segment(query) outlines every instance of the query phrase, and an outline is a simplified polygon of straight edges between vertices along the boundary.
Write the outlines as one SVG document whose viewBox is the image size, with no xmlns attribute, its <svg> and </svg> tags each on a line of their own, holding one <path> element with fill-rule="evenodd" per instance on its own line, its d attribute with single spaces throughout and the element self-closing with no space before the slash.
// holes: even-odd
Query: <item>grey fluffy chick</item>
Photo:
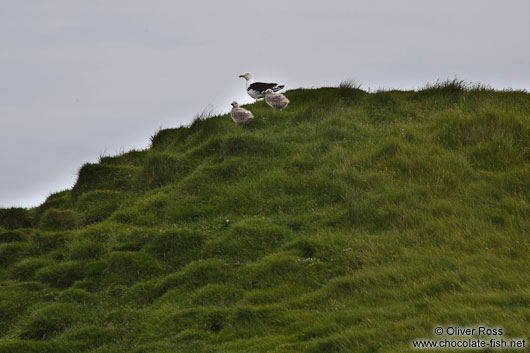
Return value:
<svg viewBox="0 0 530 353">
<path fill-rule="evenodd" d="M 273 92 L 270 88 L 265 91 L 265 99 L 266 103 L 274 109 L 278 109 L 281 110 L 285 108 L 289 103 L 289 100 L 282 94 Z"/>
<path fill-rule="evenodd" d="M 232 107 L 233 107 L 230 114 L 233 121 L 239 125 L 241 126 L 245 126 L 246 125 L 252 121 L 254 117 L 252 113 L 252 112 L 243 108 L 240 108 L 238 103 L 234 101 L 234 102 L 231 103 Z"/>
</svg>

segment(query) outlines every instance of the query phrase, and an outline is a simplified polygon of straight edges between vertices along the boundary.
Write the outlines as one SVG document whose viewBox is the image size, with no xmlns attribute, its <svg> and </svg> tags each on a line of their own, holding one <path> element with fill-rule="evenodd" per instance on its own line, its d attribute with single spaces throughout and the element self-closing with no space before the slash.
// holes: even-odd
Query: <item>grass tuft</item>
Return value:
<svg viewBox="0 0 530 353">
<path fill-rule="evenodd" d="M 66 230 L 78 228 L 82 222 L 81 218 L 75 211 L 71 210 L 62 210 L 51 208 L 43 213 L 40 218 L 38 226 L 42 229 L 47 230 Z"/>
<path fill-rule="evenodd" d="M 74 306 L 70 304 L 55 303 L 36 309 L 24 318 L 20 323 L 18 337 L 28 340 L 47 340 L 59 335 L 67 328 L 74 324 L 75 321 L 79 319 L 79 310 Z"/>
<path fill-rule="evenodd" d="M 28 210 L 22 208 L 18 208 L 12 207 L 13 208 L 0 209 L 0 226 L 9 229 L 25 228 L 31 226 L 31 222 Z"/>
</svg>

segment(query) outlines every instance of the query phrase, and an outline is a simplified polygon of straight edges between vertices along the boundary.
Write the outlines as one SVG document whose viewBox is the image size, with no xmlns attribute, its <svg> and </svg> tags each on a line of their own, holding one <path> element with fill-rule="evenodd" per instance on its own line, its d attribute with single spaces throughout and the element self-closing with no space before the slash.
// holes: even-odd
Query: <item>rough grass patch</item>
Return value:
<svg viewBox="0 0 530 353">
<path fill-rule="evenodd" d="M 193 133 L 199 131 L 204 132 L 208 132 L 213 130 L 212 126 L 214 122 L 214 119 L 212 119 L 214 116 L 213 110 L 210 106 L 210 108 L 204 108 L 201 112 L 196 114 L 193 120 L 189 126 L 189 130 Z"/>
<path fill-rule="evenodd" d="M 37 225 L 40 218 L 43 213 L 50 209 L 61 209 L 59 210 L 69 209 L 73 208 L 72 194 L 70 189 L 50 194 L 43 204 L 35 208 L 33 212 L 32 222 L 34 226 Z"/>
<path fill-rule="evenodd" d="M 177 268 L 199 257 L 202 248 L 204 244 L 204 238 L 198 233 L 185 230 L 176 230 L 160 234 L 150 239 L 149 240 L 145 247 L 146 252 L 150 253 L 157 259 L 163 263 L 169 264 L 172 268 Z"/>
<path fill-rule="evenodd" d="M 141 166 L 145 162 L 145 158 L 147 151 L 143 150 L 131 150 L 131 151 L 113 156 L 100 156 L 99 161 L 100 164 L 115 165 L 120 165 Z"/>
<path fill-rule="evenodd" d="M 215 155 L 220 151 L 223 141 L 222 137 L 216 136 L 212 137 L 201 143 L 196 147 L 186 152 L 186 157 L 189 158 L 195 159 L 195 160 L 204 158 Z"/>
<path fill-rule="evenodd" d="M 222 257 L 236 261 L 242 262 L 255 260 L 267 253 L 280 246 L 290 234 L 289 230 L 268 222 L 264 219 L 252 218 L 235 223 L 229 231 L 213 240 L 208 243 L 205 248 L 205 253 L 211 256 Z"/>
<path fill-rule="evenodd" d="M 488 142 L 493 138 L 498 137 L 517 147 L 522 148 L 528 147 L 530 143 L 530 128 L 517 117 L 512 114 L 508 114 L 503 112 L 492 111 L 471 115 L 449 110 L 441 113 L 437 121 L 438 137 L 442 143 L 451 148 L 456 148 L 475 145 Z"/>
<path fill-rule="evenodd" d="M 220 153 L 224 156 L 238 156 L 242 155 L 265 156 L 269 156 L 277 154 L 281 152 L 281 149 L 279 145 L 270 139 L 255 135 L 249 134 L 241 134 L 237 136 L 229 136 L 225 138 L 222 143 Z"/>
<path fill-rule="evenodd" d="M 276 325 L 279 321 L 288 324 L 289 318 L 286 316 L 284 311 L 277 307 L 266 306 L 262 307 L 258 306 L 242 306 L 237 308 L 232 312 L 230 314 L 229 319 L 236 327 L 240 327 L 242 331 L 248 334 L 257 334 L 265 328 Z"/>
<path fill-rule="evenodd" d="M 140 282 L 134 283 L 128 292 L 128 296 L 136 303 L 140 305 L 144 305 L 151 304 L 161 296 L 162 296 L 167 289 L 165 285 L 163 280 L 159 279 L 151 279 L 151 280 Z"/>
<path fill-rule="evenodd" d="M 190 328 L 200 330 L 204 332 L 217 333 L 223 330 L 226 324 L 226 319 L 227 315 L 226 310 L 215 308 L 194 308 L 192 309 L 188 309 L 180 310 L 171 316 L 166 322 L 173 332 L 181 332 Z"/>
<path fill-rule="evenodd" d="M 0 243 L 19 242 L 27 241 L 29 237 L 27 232 L 22 231 L 18 230 L 13 230 L 11 231 L 0 231 Z"/>
<path fill-rule="evenodd" d="M 212 306 L 225 307 L 233 304 L 237 302 L 241 295 L 241 290 L 234 287 L 230 285 L 220 284 L 209 284 L 196 290 L 191 296 L 189 300 L 189 306 Z"/>
<path fill-rule="evenodd" d="M 184 179 L 181 185 L 183 189 L 189 191 L 208 190 L 209 185 L 208 180 L 216 180 L 217 183 L 227 182 L 236 180 L 248 174 L 248 164 L 242 164 L 240 157 L 231 157 L 233 158 L 228 158 L 221 161 L 204 164 L 198 168 L 190 175 Z"/>
<path fill-rule="evenodd" d="M 76 262 L 65 262 L 63 263 L 55 263 L 41 268 L 36 272 L 35 276 L 37 280 L 55 287 L 62 288 L 66 288 L 72 285 L 76 281 L 84 278 L 84 273 L 83 264 Z"/>
<path fill-rule="evenodd" d="M 26 340 L 14 339 L 10 339 L 12 340 L 0 341 L 0 353 L 71 353 L 70 347 L 59 343 L 53 342 L 47 342 Z"/>
<path fill-rule="evenodd" d="M 195 164 L 194 161 L 184 157 L 180 157 L 167 153 L 157 152 L 153 152 L 149 154 L 140 174 L 140 179 L 147 187 L 152 188 L 159 187 L 166 184 L 171 183 L 183 178 L 187 174 L 192 171 Z"/>
<path fill-rule="evenodd" d="M 52 260 L 44 258 L 25 258 L 25 259 L 16 263 L 11 267 L 10 272 L 10 277 L 20 281 L 25 281 L 33 279 L 36 272 L 41 268 L 50 265 L 52 262 Z"/>
<path fill-rule="evenodd" d="M 330 224 L 342 224 L 367 229 L 373 231 L 380 231 L 392 228 L 402 230 L 406 230 L 421 226 L 423 219 L 419 216 L 418 209 L 418 205 L 424 202 L 427 195 L 426 191 L 423 187 L 415 186 L 399 190 L 393 190 L 387 187 L 384 192 L 381 189 L 379 192 L 366 194 L 361 197 L 354 196 L 349 198 L 345 201 L 346 210 L 338 216 L 339 221 L 335 220 Z"/>
<path fill-rule="evenodd" d="M 347 79 L 340 82 L 338 88 L 341 89 L 360 89 L 362 86 L 362 84 L 352 79 Z"/>
<path fill-rule="evenodd" d="M 436 125 L 437 131 L 437 137 L 441 144 L 455 150 L 463 150 L 471 162 L 479 168 L 489 170 L 500 170 L 527 163 L 530 159 L 530 127 L 522 120 L 513 114 L 499 111 L 490 111 L 473 115 L 460 113 L 455 111 L 448 111 L 440 114 Z"/>
<path fill-rule="evenodd" d="M 12 242 L 10 243 L 0 244 L 0 265 L 7 267 L 13 263 L 24 257 L 36 253 L 36 248 L 34 244 L 26 242 Z"/>
<path fill-rule="evenodd" d="M 50 339 L 61 334 L 66 329 L 74 324 L 79 318 L 79 310 L 74 306 L 70 304 L 58 303 L 52 303 L 36 309 L 20 321 L 17 336 L 23 339 L 40 340 Z"/>
<path fill-rule="evenodd" d="M 105 279 L 110 283 L 115 284 L 131 284 L 141 279 L 155 275 L 161 272 L 161 268 L 157 261 L 147 254 L 143 252 L 119 251 L 109 253 L 106 260 L 106 268 L 104 272 Z"/>
<path fill-rule="evenodd" d="M 530 203 L 530 189 L 528 186 L 528 180 L 530 180 L 530 166 L 524 166 L 526 167 L 515 168 L 503 173 L 492 176 L 490 183 L 497 186 L 501 187 L 501 189 L 516 196 L 520 197 Z"/>
<path fill-rule="evenodd" d="M 39 224 L 38 223 L 39 228 L 46 230 L 68 230 L 77 228 L 81 225 L 82 221 L 80 216 L 76 212 L 72 210 L 61 210 L 52 208 L 45 211 L 40 217 Z"/>
<path fill-rule="evenodd" d="M 70 342 L 70 345 L 74 347 L 75 351 L 79 352 L 87 350 L 92 350 L 105 345 L 108 348 L 102 348 L 99 352 L 112 353 L 119 353 L 116 347 L 115 341 L 116 342 L 127 334 L 125 328 L 112 326 L 108 327 L 104 326 L 90 325 L 79 327 L 72 327 L 62 334 L 61 340 L 65 342 Z"/>
<path fill-rule="evenodd" d="M 27 209 L 22 208 L 18 208 L 12 207 L 14 208 L 8 208 L 0 209 L 0 226 L 1 226 L 7 229 L 13 229 L 31 227 L 31 221 L 29 213 Z"/>
<path fill-rule="evenodd" d="M 303 239 L 298 239 L 287 244 L 284 247 L 285 250 L 294 250 L 298 256 L 306 258 L 311 258 L 315 257 L 320 248 L 320 244 L 319 244 L 313 240 L 309 239 L 301 238 Z"/>
<path fill-rule="evenodd" d="M 189 209 L 180 203 L 173 203 L 167 193 L 163 192 L 159 192 L 145 197 L 132 206 L 118 210 L 114 213 L 110 219 L 119 223 L 130 224 L 141 226 L 152 226 L 161 222 L 168 217 L 170 210 L 176 211 L 175 208 L 181 211 L 185 216 L 193 211 L 191 206 Z"/>
<path fill-rule="evenodd" d="M 355 102 L 361 99 L 366 95 L 365 91 L 361 90 L 362 85 L 354 80 L 343 80 L 339 85 L 337 89 L 338 95 L 343 102 L 350 104 Z"/>
<path fill-rule="evenodd" d="M 39 302 L 45 302 L 48 297 L 49 293 L 41 283 L 35 282 L 24 282 L 7 284 L 5 281 L 4 283 L 0 288 L 0 311 L 3 315 L 0 315 L 0 336 L 4 338 L 7 333 L 12 331 L 16 322 L 26 310 L 29 307 Z"/>
<path fill-rule="evenodd" d="M 165 286 L 168 288 L 178 286 L 184 286 L 188 288 L 197 288 L 208 284 L 217 283 L 221 283 L 227 280 L 233 276 L 233 269 L 227 262 L 214 258 L 209 258 L 211 259 L 194 261 L 185 266 L 178 274 L 166 279 Z"/>
<path fill-rule="evenodd" d="M 252 286 L 256 288 L 265 288 L 278 285 L 284 282 L 299 283 L 297 284 L 304 283 L 308 274 L 308 268 L 295 256 L 280 253 L 276 253 L 263 258 L 258 262 L 248 266 L 245 269 L 251 279 Z"/>
<path fill-rule="evenodd" d="M 183 145 L 185 139 L 188 135 L 189 131 L 187 127 L 180 127 L 173 129 L 165 129 L 157 131 L 150 139 L 151 143 L 151 148 L 154 150 L 162 151 L 166 150 L 177 149 Z"/>
<path fill-rule="evenodd" d="M 69 234 L 65 232 L 51 232 L 37 231 L 31 235 L 31 240 L 38 248 L 41 253 L 47 253 L 51 251 L 64 248 L 68 239 L 69 239 Z"/>
<path fill-rule="evenodd" d="M 90 293 L 89 293 L 82 289 L 73 288 L 69 288 L 60 292 L 57 296 L 58 299 L 62 302 L 78 303 L 83 304 L 87 302 L 91 297 Z"/>
<path fill-rule="evenodd" d="M 438 103 L 446 104 L 447 102 L 454 103 L 458 102 L 461 96 L 468 88 L 468 84 L 463 80 L 457 79 L 459 78 L 455 78 L 451 80 L 439 80 L 433 84 L 428 84 L 423 88 L 417 91 L 413 97 L 417 100 L 438 99 Z"/>
<path fill-rule="evenodd" d="M 369 96 L 371 104 L 368 110 L 372 119 L 377 122 L 384 123 L 388 123 L 393 122 L 399 119 L 414 114 L 406 109 L 400 99 L 392 92 L 380 91 Z"/>
<path fill-rule="evenodd" d="M 75 241 L 70 243 L 68 248 L 69 258 L 72 260 L 92 260 L 97 259 L 103 255 L 104 251 L 104 246 L 100 243 L 89 241 Z"/>
<path fill-rule="evenodd" d="M 308 172 L 318 167 L 319 161 L 314 154 L 304 151 L 303 152 L 299 152 L 292 154 L 289 161 L 291 166 L 298 172 Z"/>
<path fill-rule="evenodd" d="M 77 280 L 73 283 L 72 288 L 81 289 L 89 291 L 99 291 L 109 284 L 104 282 L 104 274 L 107 267 L 107 262 L 103 260 L 99 260 L 87 261 L 83 262 L 83 272 L 84 276 L 83 279 Z"/>
<path fill-rule="evenodd" d="M 122 204 L 126 201 L 127 195 L 123 192 L 108 190 L 98 190 L 85 193 L 80 197 L 76 203 L 76 207 L 82 214 L 84 223 L 89 224 L 102 221 L 109 217 L 113 212 L 120 208 Z"/>
<path fill-rule="evenodd" d="M 86 163 L 79 171 L 77 181 L 72 190 L 72 195 L 75 199 L 85 192 L 98 189 L 103 190 L 111 190 L 126 191 L 134 189 L 134 180 L 137 173 L 137 168 L 130 166 L 119 166 L 104 164 L 94 164 Z"/>
</svg>

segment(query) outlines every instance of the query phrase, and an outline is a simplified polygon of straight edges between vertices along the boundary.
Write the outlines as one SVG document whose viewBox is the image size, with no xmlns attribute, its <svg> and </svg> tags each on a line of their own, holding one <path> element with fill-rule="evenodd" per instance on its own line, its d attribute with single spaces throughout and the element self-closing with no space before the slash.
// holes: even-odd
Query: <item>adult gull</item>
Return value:
<svg viewBox="0 0 530 353">
<path fill-rule="evenodd" d="M 266 89 L 270 89 L 276 92 L 284 88 L 284 85 L 278 85 L 277 83 L 273 83 L 255 82 L 253 75 L 249 71 L 244 74 L 238 76 L 241 78 L 246 78 L 246 84 L 247 92 L 252 98 L 257 99 L 264 98 Z"/>
</svg>

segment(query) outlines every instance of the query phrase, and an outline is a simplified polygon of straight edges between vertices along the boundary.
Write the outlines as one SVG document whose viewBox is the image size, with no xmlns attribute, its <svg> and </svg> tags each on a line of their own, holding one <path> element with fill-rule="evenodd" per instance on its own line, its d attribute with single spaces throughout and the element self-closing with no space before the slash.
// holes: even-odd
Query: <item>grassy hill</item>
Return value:
<svg viewBox="0 0 530 353">
<path fill-rule="evenodd" d="M 432 328 L 442 325 L 503 327 L 506 338 L 530 336 L 530 94 L 516 91 L 495 91 L 482 87 L 468 87 L 457 81 L 439 83 L 418 91 L 389 91 L 369 93 L 346 84 L 337 88 L 299 89 L 285 93 L 292 102 L 284 112 L 272 111 L 263 101 L 247 106 L 257 117 L 249 128 L 239 128 L 227 115 L 197 118 L 191 126 L 158 131 L 149 149 L 103 158 L 96 164 L 84 164 L 74 188 L 51 195 L 42 205 L 33 209 L 0 209 L 0 353 L 89 352 L 93 353 L 214 352 L 410 352 L 413 338 L 436 338 Z"/>
</svg>

